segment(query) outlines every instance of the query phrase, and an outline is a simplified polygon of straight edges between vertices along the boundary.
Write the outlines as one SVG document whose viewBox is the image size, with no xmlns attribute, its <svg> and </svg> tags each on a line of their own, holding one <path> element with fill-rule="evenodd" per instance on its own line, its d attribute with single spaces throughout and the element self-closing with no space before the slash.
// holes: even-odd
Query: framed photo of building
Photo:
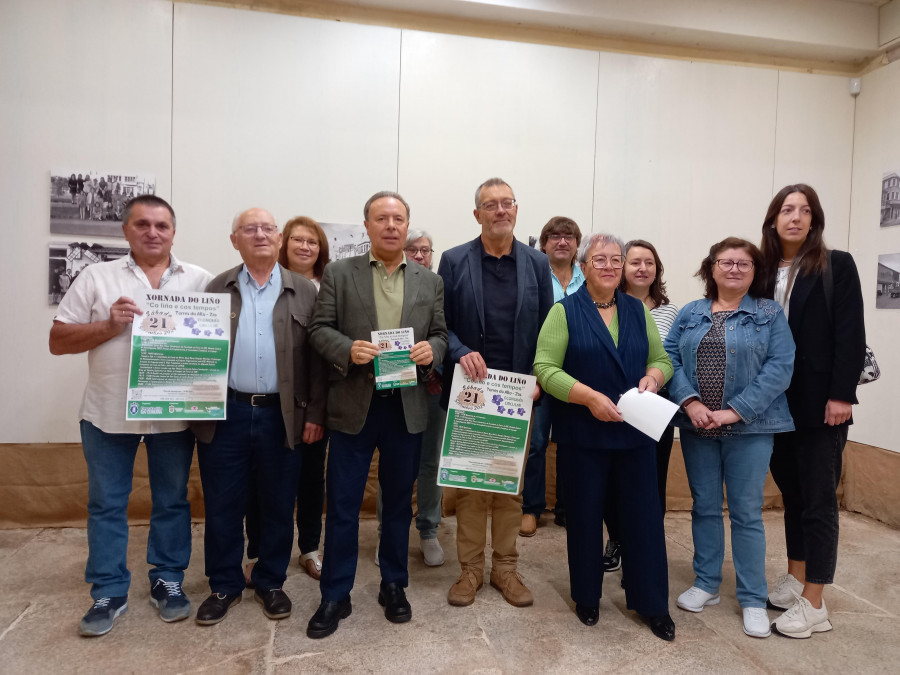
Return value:
<svg viewBox="0 0 900 675">
<path fill-rule="evenodd" d="M 58 305 L 74 281 L 85 267 L 100 262 L 117 259 L 126 256 L 129 252 L 129 246 L 79 242 L 65 243 L 49 243 L 49 294 L 48 299 L 51 306 Z"/>
</svg>

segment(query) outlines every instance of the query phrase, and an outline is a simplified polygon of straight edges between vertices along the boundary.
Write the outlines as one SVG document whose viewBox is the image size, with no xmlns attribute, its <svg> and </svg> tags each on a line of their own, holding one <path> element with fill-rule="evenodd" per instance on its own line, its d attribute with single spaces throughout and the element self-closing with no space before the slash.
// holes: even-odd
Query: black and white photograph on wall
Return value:
<svg viewBox="0 0 900 675">
<path fill-rule="evenodd" d="M 900 309 L 900 253 L 879 255 L 878 261 L 877 280 L 876 309 Z"/>
<path fill-rule="evenodd" d="M 367 253 L 371 247 L 370 239 L 364 225 L 360 224 L 355 225 L 328 223 L 320 223 L 329 243 L 330 257 L 332 261 Z"/>
<path fill-rule="evenodd" d="M 127 255 L 129 251 L 128 246 L 80 242 L 51 242 L 49 246 L 49 292 L 48 299 L 51 306 L 58 305 L 74 281 L 85 267 L 95 263 L 118 259 Z"/>
<path fill-rule="evenodd" d="M 900 225 L 900 170 L 888 171 L 883 174 L 880 220 L 881 227 L 887 227 Z"/>
<path fill-rule="evenodd" d="M 121 218 L 124 205 L 133 197 L 144 194 L 155 194 L 156 186 L 154 175 L 90 170 L 80 171 L 58 169 L 50 171 L 50 233 L 61 235 L 123 237 Z"/>
</svg>

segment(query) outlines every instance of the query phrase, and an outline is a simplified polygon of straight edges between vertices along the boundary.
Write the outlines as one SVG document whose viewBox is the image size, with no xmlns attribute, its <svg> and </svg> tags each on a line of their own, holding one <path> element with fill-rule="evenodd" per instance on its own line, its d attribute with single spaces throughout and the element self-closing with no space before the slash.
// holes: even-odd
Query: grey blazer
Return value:
<svg viewBox="0 0 900 675">
<path fill-rule="evenodd" d="M 315 312 L 310 327 L 310 339 L 314 348 L 331 367 L 327 402 L 326 423 L 329 428 L 343 433 L 356 434 L 363 430 L 375 384 L 373 363 L 358 365 L 351 363 L 350 350 L 354 340 L 371 341 L 371 331 L 378 329 L 372 275 L 368 253 L 330 263 L 325 267 Z M 443 360 L 447 345 L 447 330 L 444 315 L 443 282 L 437 275 L 412 261 L 408 261 L 404 269 L 404 296 L 400 326 L 413 328 L 415 342 L 426 340 L 431 344 L 435 366 Z M 425 382 L 428 368 L 419 369 L 420 385 L 400 390 L 408 433 L 424 432 L 427 420 L 427 404 Z"/>
</svg>

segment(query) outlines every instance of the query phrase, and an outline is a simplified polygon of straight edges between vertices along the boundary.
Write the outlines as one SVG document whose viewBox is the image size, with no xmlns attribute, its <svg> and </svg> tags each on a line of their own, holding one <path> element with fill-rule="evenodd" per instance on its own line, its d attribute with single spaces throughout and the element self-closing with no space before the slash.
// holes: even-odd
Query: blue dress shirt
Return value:
<svg viewBox="0 0 900 675">
<path fill-rule="evenodd" d="M 238 275 L 242 305 L 233 348 L 228 386 L 235 390 L 248 393 L 278 393 L 278 384 L 273 321 L 273 310 L 282 288 L 281 268 L 276 264 L 267 282 L 261 287 L 249 273 L 245 264 Z"/>
</svg>

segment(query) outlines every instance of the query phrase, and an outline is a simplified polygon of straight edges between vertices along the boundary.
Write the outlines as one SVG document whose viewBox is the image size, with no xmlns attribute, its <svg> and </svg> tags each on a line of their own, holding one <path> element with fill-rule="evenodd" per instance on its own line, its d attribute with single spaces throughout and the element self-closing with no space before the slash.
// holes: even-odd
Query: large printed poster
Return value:
<svg viewBox="0 0 900 675">
<path fill-rule="evenodd" d="M 532 396 L 536 381 L 534 376 L 488 369 L 487 377 L 479 382 L 470 379 L 457 363 L 454 373 L 439 466 L 438 485 L 511 494 L 520 493 L 524 463 L 527 452 L 532 405 Z"/>
<path fill-rule="evenodd" d="M 225 419 L 230 337 L 230 294 L 155 290 L 149 290 L 134 300 L 144 313 L 135 316 L 132 328 L 132 344 L 126 415 L 126 420 L 188 419 L 192 420 Z"/>
</svg>

